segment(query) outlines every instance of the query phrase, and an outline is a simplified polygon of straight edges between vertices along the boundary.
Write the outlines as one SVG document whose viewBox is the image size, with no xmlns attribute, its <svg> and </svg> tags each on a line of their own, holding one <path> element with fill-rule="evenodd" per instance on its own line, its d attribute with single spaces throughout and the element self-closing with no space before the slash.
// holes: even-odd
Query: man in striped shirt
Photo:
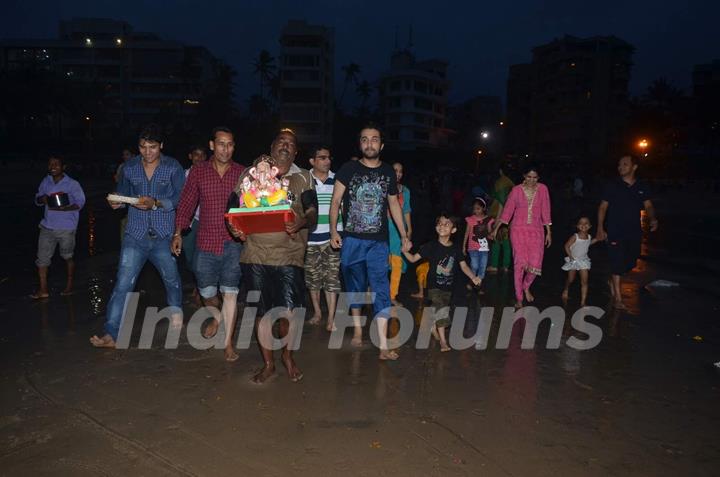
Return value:
<svg viewBox="0 0 720 477">
<path fill-rule="evenodd" d="M 332 159 L 329 146 L 318 146 L 311 151 L 312 155 L 309 160 L 312 167 L 310 172 L 314 181 L 318 202 L 318 219 L 316 227 L 309 233 L 305 264 L 305 279 L 313 304 L 314 314 L 309 323 L 315 325 L 320 324 L 321 320 L 320 298 L 321 290 L 325 291 L 326 302 L 328 309 L 327 330 L 332 332 L 338 293 L 341 291 L 339 272 L 340 266 L 340 257 L 339 250 L 333 248 L 330 244 L 329 212 L 335 180 L 334 173 L 330 170 Z M 337 230 L 342 232 L 342 222 L 338 220 Z"/>
</svg>

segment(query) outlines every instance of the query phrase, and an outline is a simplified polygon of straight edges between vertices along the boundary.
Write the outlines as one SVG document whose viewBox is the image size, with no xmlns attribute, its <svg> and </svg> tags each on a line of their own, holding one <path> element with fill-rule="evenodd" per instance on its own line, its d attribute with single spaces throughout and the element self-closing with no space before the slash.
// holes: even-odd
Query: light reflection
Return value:
<svg viewBox="0 0 720 477">
<path fill-rule="evenodd" d="M 96 248 L 96 231 L 95 233 L 96 220 L 93 209 L 91 206 L 87 208 L 88 216 L 88 253 L 91 258 L 97 254 Z"/>
</svg>

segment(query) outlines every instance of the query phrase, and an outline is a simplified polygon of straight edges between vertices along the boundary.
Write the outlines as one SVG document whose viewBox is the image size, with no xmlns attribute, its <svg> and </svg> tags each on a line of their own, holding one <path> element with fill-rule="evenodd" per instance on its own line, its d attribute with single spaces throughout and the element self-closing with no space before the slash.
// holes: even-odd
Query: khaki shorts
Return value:
<svg viewBox="0 0 720 477">
<path fill-rule="evenodd" d="M 340 251 L 332 248 L 329 243 L 319 245 L 308 245 L 305 258 L 305 281 L 308 289 L 316 291 L 321 289 L 330 292 L 338 293 L 342 291 L 340 280 Z"/>
<path fill-rule="evenodd" d="M 435 323 L 437 327 L 449 327 L 451 320 L 449 310 L 451 303 L 452 292 L 448 290 L 432 289 L 428 289 L 428 297 L 431 303 L 431 306 L 435 308 L 436 317 L 437 319 Z"/>
<path fill-rule="evenodd" d="M 50 266 L 56 247 L 59 247 L 60 254 L 63 259 L 68 260 L 72 258 L 74 251 L 76 230 L 54 230 L 39 226 L 40 231 L 38 241 L 37 259 L 35 263 L 39 267 L 46 267 Z"/>
</svg>

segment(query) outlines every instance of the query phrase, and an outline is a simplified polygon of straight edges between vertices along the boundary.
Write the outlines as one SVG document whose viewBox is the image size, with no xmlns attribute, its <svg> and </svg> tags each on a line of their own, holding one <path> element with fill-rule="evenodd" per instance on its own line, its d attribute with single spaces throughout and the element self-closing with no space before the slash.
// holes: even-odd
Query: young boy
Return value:
<svg viewBox="0 0 720 477">
<path fill-rule="evenodd" d="M 429 271 L 427 280 L 428 294 L 431 304 L 436 310 L 442 309 L 432 329 L 433 336 L 439 339 L 442 352 L 450 351 L 445 335 L 445 328 L 450 324 L 449 307 L 451 300 L 454 280 L 459 268 L 475 285 L 479 285 L 482 280 L 472 272 L 464 260 L 463 254 L 460 247 L 455 246 L 451 240 L 452 235 L 457 231 L 455 219 L 446 214 L 441 214 L 436 220 L 436 231 L 438 235 L 438 240 L 422 245 L 418 253 L 403 252 L 409 262 L 414 263 L 422 259 L 427 259 L 429 263 Z"/>
</svg>

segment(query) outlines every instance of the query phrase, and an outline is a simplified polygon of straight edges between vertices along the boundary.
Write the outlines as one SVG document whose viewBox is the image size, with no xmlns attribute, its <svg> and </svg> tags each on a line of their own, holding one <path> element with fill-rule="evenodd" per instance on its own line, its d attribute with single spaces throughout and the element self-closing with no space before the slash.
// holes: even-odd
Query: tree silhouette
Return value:
<svg viewBox="0 0 720 477">
<path fill-rule="evenodd" d="M 253 60 L 254 74 L 258 75 L 260 87 L 260 97 L 264 98 L 263 89 L 264 85 L 269 84 L 274 75 L 277 68 L 275 64 L 275 59 L 267 50 L 263 49 L 259 53 L 257 57 Z"/>
<path fill-rule="evenodd" d="M 361 70 L 360 66 L 353 62 L 350 63 L 341 67 L 341 70 L 345 73 L 344 80 L 343 89 L 340 98 L 338 102 L 338 109 L 342 106 L 343 101 L 347 88 L 350 83 L 357 85 L 358 83 L 358 76 Z"/>
<path fill-rule="evenodd" d="M 366 110 L 366 104 L 368 100 L 372 93 L 372 87 L 367 80 L 364 80 L 358 83 L 356 87 L 356 91 L 357 95 L 361 98 L 361 103 L 358 111 L 365 112 Z"/>
<path fill-rule="evenodd" d="M 644 100 L 648 103 L 663 110 L 671 110 L 683 96 L 683 92 L 679 89 L 670 84 L 666 78 L 662 77 L 661 78 L 654 80 L 648 88 L 644 96 Z"/>
</svg>

